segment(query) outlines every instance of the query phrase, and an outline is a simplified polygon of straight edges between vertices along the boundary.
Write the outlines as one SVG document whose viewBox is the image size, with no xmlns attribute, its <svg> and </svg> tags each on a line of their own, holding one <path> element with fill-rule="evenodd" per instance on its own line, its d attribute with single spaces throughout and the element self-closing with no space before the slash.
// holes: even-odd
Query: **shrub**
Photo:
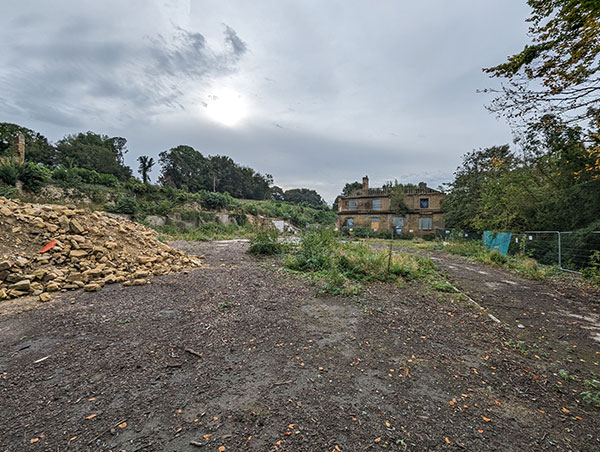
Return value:
<svg viewBox="0 0 600 452">
<path fill-rule="evenodd" d="M 311 229 L 304 232 L 298 250 L 286 264 L 289 267 L 295 270 L 306 271 L 320 271 L 325 269 L 329 269 L 332 265 L 332 259 L 334 250 L 339 243 L 331 228 L 322 228 L 318 229 Z"/>
<path fill-rule="evenodd" d="M 111 174 L 105 174 L 103 173 L 98 175 L 98 184 L 103 185 L 109 187 L 114 187 L 118 185 L 118 179 L 115 175 Z"/>
<path fill-rule="evenodd" d="M 203 206 L 209 209 L 216 210 L 225 208 L 230 206 L 231 202 L 231 195 L 213 192 L 202 191 L 204 192 L 200 192 L 200 201 Z"/>
<path fill-rule="evenodd" d="M 258 256 L 274 255 L 282 253 L 283 246 L 279 241 L 279 234 L 277 230 L 273 228 L 266 230 L 259 230 L 251 239 L 251 244 L 248 250 L 248 253 Z"/>
<path fill-rule="evenodd" d="M 74 174 L 82 181 L 87 184 L 94 184 L 98 183 L 99 175 L 96 171 L 83 168 L 76 167 L 69 170 Z"/>
<path fill-rule="evenodd" d="M 9 163 L 4 165 L 0 166 L 0 180 L 6 184 L 12 186 L 16 185 L 17 180 L 19 179 L 19 175 L 20 171 L 19 166 Z"/>
<path fill-rule="evenodd" d="M 361 238 L 365 238 L 369 236 L 371 232 L 369 228 L 358 226 L 360 227 L 356 227 L 352 230 L 354 237 Z"/>
<path fill-rule="evenodd" d="M 501 253 L 497 250 L 494 250 L 489 253 L 489 257 L 492 263 L 494 263 L 498 265 L 502 265 L 506 264 L 508 260 L 506 256 Z"/>
<path fill-rule="evenodd" d="M 112 212 L 128 214 L 133 215 L 140 209 L 135 199 L 131 198 L 121 198 L 117 200 L 115 205 L 106 209 Z"/>
<path fill-rule="evenodd" d="M 19 181 L 20 179 L 23 184 L 23 188 L 34 193 L 38 193 L 45 184 L 51 173 L 50 173 L 49 169 L 42 165 L 30 162 L 20 167 Z"/>
<path fill-rule="evenodd" d="M 582 275 L 593 284 L 600 285 L 600 251 L 596 250 L 591 254 L 590 260 L 590 265 L 582 271 Z"/>
</svg>

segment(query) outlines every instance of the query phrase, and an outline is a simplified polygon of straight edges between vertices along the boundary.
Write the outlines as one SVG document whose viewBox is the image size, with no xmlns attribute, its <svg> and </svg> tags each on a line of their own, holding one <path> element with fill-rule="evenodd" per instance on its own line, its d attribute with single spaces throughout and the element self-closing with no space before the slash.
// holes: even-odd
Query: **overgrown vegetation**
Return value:
<svg viewBox="0 0 600 452">
<path fill-rule="evenodd" d="M 559 273 L 556 267 L 539 264 L 535 259 L 518 254 L 514 255 L 503 255 L 496 250 L 491 251 L 479 243 L 474 241 L 462 240 L 463 241 L 436 242 L 431 245 L 432 247 L 452 254 L 456 254 L 489 266 L 499 266 L 513 269 L 522 274 L 532 279 L 545 279 L 556 275 Z"/>
<path fill-rule="evenodd" d="M 311 275 L 323 281 L 322 291 L 332 294 L 348 296 L 360 293 L 365 283 L 376 282 L 388 282 L 402 285 L 407 281 L 421 279 L 428 281 L 434 290 L 448 291 L 448 287 L 437 272 L 431 260 L 407 253 L 393 253 L 388 270 L 388 253 L 384 251 L 376 251 L 368 243 L 358 242 L 342 242 L 334 232 L 332 228 L 313 228 L 303 233 L 299 244 L 288 252 L 285 259 L 285 266 L 291 270 Z"/>
<path fill-rule="evenodd" d="M 504 256 L 496 250 L 490 251 L 478 242 L 465 240 L 460 241 L 438 242 L 431 244 L 431 247 L 450 253 L 460 255 L 469 259 L 491 266 L 500 266 L 512 269 L 532 279 L 545 279 L 557 275 L 558 271 L 556 267 L 543 265 L 539 264 L 535 259 L 520 254 Z"/>
<path fill-rule="evenodd" d="M 258 230 L 252 237 L 250 247 L 249 245 L 248 253 L 258 256 L 271 256 L 279 254 L 285 249 L 284 245 L 279 240 L 279 232 L 274 228 L 270 228 L 266 230 Z"/>
</svg>

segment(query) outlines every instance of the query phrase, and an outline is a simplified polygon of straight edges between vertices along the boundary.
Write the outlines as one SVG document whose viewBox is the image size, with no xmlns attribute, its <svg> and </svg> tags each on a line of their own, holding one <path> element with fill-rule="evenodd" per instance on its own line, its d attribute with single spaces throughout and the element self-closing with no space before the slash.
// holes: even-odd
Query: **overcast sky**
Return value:
<svg viewBox="0 0 600 452">
<path fill-rule="evenodd" d="M 491 99 L 475 90 L 499 85 L 480 70 L 499 63 L 525 46 L 529 11 L 524 0 L 432 0 L 423 2 L 354 0 L 159 1 L 5 0 L 0 3 L 0 122 L 14 122 L 40 132 L 54 142 L 66 134 L 89 130 L 128 139 L 126 162 L 136 171 L 138 155 L 158 156 L 159 152 L 184 143 L 208 155 L 223 154 L 258 171 L 273 174 L 276 185 L 286 188 L 303 187 L 317 189 L 330 203 L 345 184 L 369 174 L 372 187 L 397 178 L 401 182 L 427 182 L 432 188 L 450 180 L 464 153 L 477 148 L 512 142 L 507 122 L 487 112 L 483 106 Z M 157 169 L 150 175 L 156 181 Z"/>
</svg>

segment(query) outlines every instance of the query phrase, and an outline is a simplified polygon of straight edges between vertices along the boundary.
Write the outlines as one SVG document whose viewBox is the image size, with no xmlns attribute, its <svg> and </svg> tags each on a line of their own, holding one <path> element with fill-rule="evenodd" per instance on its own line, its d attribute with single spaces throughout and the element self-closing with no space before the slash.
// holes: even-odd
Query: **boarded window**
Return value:
<svg viewBox="0 0 600 452">
<path fill-rule="evenodd" d="M 357 205 L 356 200 L 349 200 L 349 210 L 355 210 L 357 209 Z"/>
<path fill-rule="evenodd" d="M 420 208 L 429 208 L 429 199 L 427 198 L 421 198 L 420 201 Z"/>
<path fill-rule="evenodd" d="M 374 199 L 372 202 L 372 209 L 375 210 L 381 210 L 381 200 L 379 199 Z"/>
<path fill-rule="evenodd" d="M 419 220 L 419 229 L 422 230 L 432 230 L 432 217 L 420 217 Z"/>
<path fill-rule="evenodd" d="M 375 231 L 379 230 L 379 218 L 371 218 L 371 228 L 374 232 Z"/>
<path fill-rule="evenodd" d="M 354 226 L 354 218 L 346 218 L 345 225 L 346 227 L 353 228 Z"/>
</svg>

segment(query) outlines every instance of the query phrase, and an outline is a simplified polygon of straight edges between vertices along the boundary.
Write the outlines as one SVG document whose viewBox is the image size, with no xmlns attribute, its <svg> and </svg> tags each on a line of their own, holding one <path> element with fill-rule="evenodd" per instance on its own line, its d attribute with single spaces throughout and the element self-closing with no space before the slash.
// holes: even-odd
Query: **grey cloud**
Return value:
<svg viewBox="0 0 600 452">
<path fill-rule="evenodd" d="M 225 28 L 224 32 L 225 36 L 225 41 L 230 45 L 236 55 L 243 55 L 247 50 L 247 46 L 245 42 L 241 40 L 233 29 L 224 23 Z"/>
<path fill-rule="evenodd" d="M 233 73 L 246 48 L 233 29 L 226 26 L 225 50 L 216 50 L 209 47 L 204 36 L 200 33 L 177 27 L 173 33 L 135 38 L 122 37 L 98 38 L 102 35 L 101 24 L 88 17 L 80 21 L 64 23 L 42 39 L 29 39 L 17 40 L 8 52 L 3 52 L 0 58 L 0 82 L 3 86 L 0 99 L 9 111 L 50 123 L 78 124 L 81 114 L 91 114 L 98 119 L 132 120 L 138 113 L 144 116 L 161 111 L 182 108 L 180 100 L 185 93 L 186 83 L 205 81 Z"/>
</svg>

